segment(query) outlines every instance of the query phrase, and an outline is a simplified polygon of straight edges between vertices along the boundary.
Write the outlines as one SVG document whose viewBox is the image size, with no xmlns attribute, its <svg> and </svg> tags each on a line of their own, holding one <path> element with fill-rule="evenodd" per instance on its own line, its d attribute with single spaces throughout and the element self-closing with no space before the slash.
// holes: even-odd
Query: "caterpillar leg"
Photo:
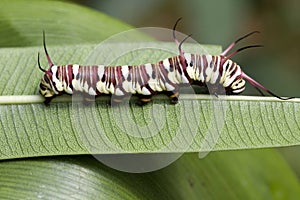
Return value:
<svg viewBox="0 0 300 200">
<path fill-rule="evenodd" d="M 138 100 L 137 105 L 142 106 L 143 106 L 150 102 L 151 101 L 151 97 L 153 96 L 149 95 L 138 95 L 139 99 L 139 102 Z"/>
<path fill-rule="evenodd" d="M 82 101 L 83 105 L 87 106 L 92 105 L 95 103 L 95 96 L 88 95 L 86 94 L 82 94 L 83 103 Z"/>
<path fill-rule="evenodd" d="M 111 97 L 111 106 L 116 106 L 121 104 L 124 100 L 125 96 L 121 96 L 113 95 Z"/>
<path fill-rule="evenodd" d="M 44 103 L 47 107 L 55 96 L 51 96 L 53 97 L 46 97 Z"/>
<path fill-rule="evenodd" d="M 166 93 L 167 95 L 170 99 L 170 103 L 173 104 L 177 104 L 178 102 L 179 93 L 178 90 L 174 90 L 176 91 L 169 91 Z"/>
<path fill-rule="evenodd" d="M 91 95 L 88 94 L 83 92 L 77 91 L 73 91 L 72 98 L 72 103 L 73 101 L 76 102 L 80 102 L 84 105 L 87 106 L 93 104 L 95 101 L 95 96 Z"/>
<path fill-rule="evenodd" d="M 225 90 L 224 86 L 223 86 L 219 84 L 207 84 L 208 89 L 209 93 L 209 94 L 213 95 L 218 98 L 219 95 L 225 95 L 227 92 Z"/>
<path fill-rule="evenodd" d="M 85 105 L 89 105 L 94 103 L 95 101 L 95 97 L 89 96 L 84 96 L 83 99 L 83 104 Z"/>
</svg>

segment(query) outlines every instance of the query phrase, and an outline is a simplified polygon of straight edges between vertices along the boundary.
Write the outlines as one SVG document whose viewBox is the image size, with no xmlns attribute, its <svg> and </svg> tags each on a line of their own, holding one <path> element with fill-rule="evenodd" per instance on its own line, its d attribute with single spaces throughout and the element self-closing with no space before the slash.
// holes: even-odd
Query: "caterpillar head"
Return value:
<svg viewBox="0 0 300 200">
<path fill-rule="evenodd" d="M 54 89 L 56 87 L 52 84 L 54 84 L 52 80 L 52 73 L 51 68 L 53 65 L 51 62 L 50 69 L 48 70 L 46 70 L 41 67 L 39 59 L 39 53 L 38 55 L 38 64 L 39 68 L 43 73 L 44 71 L 44 75 L 41 80 L 39 85 L 40 89 L 39 90 L 40 94 L 46 98 L 51 98 L 56 95 L 56 93 Z"/>
<path fill-rule="evenodd" d="M 51 74 L 47 73 L 49 71 L 46 71 L 40 82 L 39 89 L 40 94 L 46 98 L 50 98 L 54 96 L 55 95 L 54 86 L 52 84 L 51 78 Z"/>
</svg>

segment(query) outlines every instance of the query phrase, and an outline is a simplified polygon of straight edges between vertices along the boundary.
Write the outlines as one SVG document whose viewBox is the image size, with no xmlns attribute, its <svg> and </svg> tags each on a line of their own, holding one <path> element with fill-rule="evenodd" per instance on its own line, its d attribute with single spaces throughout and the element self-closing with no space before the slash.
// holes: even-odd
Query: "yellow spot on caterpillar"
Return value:
<svg viewBox="0 0 300 200">
<path fill-rule="evenodd" d="M 169 97 L 171 98 L 178 97 L 179 93 L 177 92 L 173 94 Z"/>
<path fill-rule="evenodd" d="M 151 100 L 152 99 L 142 98 L 141 101 L 146 102 L 150 102 Z"/>
</svg>

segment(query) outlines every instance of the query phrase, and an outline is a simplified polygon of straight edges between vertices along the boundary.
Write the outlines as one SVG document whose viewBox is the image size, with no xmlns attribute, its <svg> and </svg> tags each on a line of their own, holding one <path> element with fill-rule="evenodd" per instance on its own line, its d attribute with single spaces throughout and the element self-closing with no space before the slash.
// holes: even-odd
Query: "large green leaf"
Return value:
<svg viewBox="0 0 300 200">
<path fill-rule="evenodd" d="M 32 0 L 28 1 L 20 0 L 1 0 L 0 5 L 0 47 L 23 46 L 36 46 L 41 44 L 41 36 L 43 29 L 47 34 L 47 39 L 50 44 L 66 44 L 89 43 L 99 42 L 115 33 L 129 29 L 130 26 L 120 22 L 104 14 L 73 4 L 56 1 L 48 1 Z"/>
<path fill-rule="evenodd" d="M 286 101 L 279 101 L 273 98 L 249 97 L 228 97 L 224 102 L 221 97 L 212 100 L 212 96 L 182 95 L 179 105 L 169 105 L 167 98 L 158 98 L 152 103 L 142 108 L 134 105 L 111 108 L 105 98 L 90 106 L 84 106 L 80 103 L 72 103 L 71 98 L 67 98 L 65 103 L 54 103 L 47 107 L 41 103 L 43 99 L 38 93 L 38 86 L 42 73 L 37 66 L 37 52 L 43 52 L 41 47 L 5 48 L 0 49 L 0 99 L 1 122 L 0 127 L 1 136 L 0 144 L 2 148 L 0 154 L 0 159 L 32 156 L 92 153 L 173 152 L 190 152 L 269 147 L 295 145 L 299 144 L 299 100 Z M 7 1 L 1 1 L 4 17 L 1 23 L 12 23 L 15 31 L 3 29 L 1 34 L 15 42 L 9 46 L 21 46 L 25 44 L 15 39 L 15 32 L 20 32 L 28 40 L 32 41 L 29 45 L 41 44 L 41 35 L 40 31 L 51 24 L 58 27 L 49 29 L 50 33 L 59 29 L 67 31 L 68 28 L 54 22 L 59 20 L 67 24 L 71 17 L 73 22 L 96 29 L 90 30 L 86 28 L 75 29 L 76 37 L 64 39 L 63 44 L 78 42 L 83 35 L 89 42 L 93 42 L 95 33 L 100 40 L 119 30 L 123 30 L 127 27 L 101 14 L 76 6 L 59 2 L 35 1 L 29 5 L 27 1 L 16 1 L 12 4 Z M 144 48 L 142 52 L 133 51 L 118 59 L 115 64 L 139 64 L 149 62 L 156 62 L 174 54 L 170 53 L 172 48 L 176 55 L 176 45 L 172 43 L 153 42 L 132 44 L 125 41 L 116 44 L 112 49 L 116 49 L 125 47 L 132 49 Z M 58 40 L 61 44 L 60 35 L 55 31 L 52 36 L 56 41 L 49 40 L 47 35 L 48 50 L 54 62 L 58 64 L 75 63 L 84 63 L 89 61 L 89 55 L 98 51 L 93 44 L 62 45 L 53 46 Z M 213 46 L 199 47 L 199 45 L 184 43 L 184 51 L 191 52 L 217 54 L 221 51 L 219 47 Z M 99 54 L 101 64 L 108 62 L 107 57 L 120 56 L 112 53 L 115 51 L 108 51 L 108 55 Z M 105 35 L 97 34 L 97 23 L 106 28 Z M 40 16 L 28 15 L 40 6 Z M 17 8 L 26 8 L 14 15 L 10 15 Z M 141 135 L 144 131 L 155 135 L 151 137 Z M 25 23 L 29 26 L 34 26 L 33 20 L 37 21 L 36 26 L 27 30 Z M 85 14 L 89 17 L 79 17 L 75 13 Z M 161 49 L 148 49 L 148 47 L 155 45 Z M 42 65 L 47 66 L 46 59 L 41 59 Z M 25 32 L 37 33 L 34 38 Z M 139 36 L 139 32 L 134 32 L 132 37 Z M 21 21 L 16 20 L 23 16 L 28 16 Z"/>
<path fill-rule="evenodd" d="M 72 102 L 71 97 L 59 98 L 48 107 L 42 104 L 43 98 L 38 95 L 38 85 L 42 72 L 38 70 L 36 62 L 36 53 L 41 49 L 36 47 L 25 48 L 6 48 L 0 50 L 0 70 L 7 72 L 0 75 L 0 91 L 2 95 L 1 116 L 1 146 L 6 147 L 1 149 L 1 159 L 32 156 L 95 153 L 170 152 L 195 152 L 202 151 L 268 147 L 294 145 L 299 144 L 300 137 L 297 119 L 300 115 L 299 100 L 280 101 L 273 98 L 259 97 L 246 97 L 240 96 L 215 98 L 205 95 L 182 95 L 178 105 L 170 105 L 167 98 L 160 97 L 154 98 L 155 102 L 143 107 L 139 107 L 132 103 L 111 108 L 108 98 L 102 98 L 94 104 L 86 106 L 80 102 Z M 76 63 L 83 63 L 94 45 L 76 45 L 78 46 L 50 47 L 49 51 L 54 61 L 61 63 L 68 63 L 72 60 Z M 170 56 L 170 52 L 155 50 L 148 50 L 136 58 L 135 51 L 128 54 L 129 59 L 134 57 L 136 63 L 143 63 L 154 60 L 159 60 Z M 148 43 L 148 45 L 158 44 L 162 49 L 177 47 L 172 43 Z M 206 49 L 209 53 L 218 53 L 218 48 L 209 45 Z M 199 45 L 186 44 L 185 49 L 192 52 Z M 129 46 L 134 44 L 121 43 L 120 46 L 124 45 Z M 213 132 L 220 128 L 220 135 Z M 119 62 L 126 62 L 126 55 L 125 60 L 119 59 Z M 150 132 L 154 137 L 148 137 Z M 146 43 L 137 43 L 142 46 Z M 44 59 L 42 64 L 46 65 Z"/>
<path fill-rule="evenodd" d="M 85 156 L 51 158 L 47 159 L 33 159 L 13 161 L 9 161 L 0 163 L 0 199 L 61 199 L 65 200 L 72 199 L 176 199 L 180 200 L 185 199 L 201 199 L 210 200 L 229 199 L 234 200 L 247 199 L 264 200 L 268 199 L 277 200 L 297 199 L 300 194 L 300 187 L 297 179 L 283 160 L 275 151 L 265 150 L 263 151 L 254 150 L 245 152 L 224 152 L 212 153 L 207 157 L 201 160 L 198 159 L 196 154 L 187 154 L 168 167 L 156 172 L 141 174 L 131 174 L 116 171 L 101 164 L 91 157 Z"/>
</svg>

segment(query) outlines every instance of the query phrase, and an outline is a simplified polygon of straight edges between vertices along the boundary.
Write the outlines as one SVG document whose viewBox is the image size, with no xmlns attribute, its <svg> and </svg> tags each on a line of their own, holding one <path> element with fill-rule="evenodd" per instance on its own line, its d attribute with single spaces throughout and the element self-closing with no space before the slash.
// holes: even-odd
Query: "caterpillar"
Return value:
<svg viewBox="0 0 300 200">
<path fill-rule="evenodd" d="M 233 42 L 219 55 L 206 55 L 186 53 L 182 50 L 182 44 L 190 35 L 185 38 L 179 43 L 175 33 L 176 27 L 180 19 L 178 19 L 173 28 L 173 37 L 177 45 L 179 51 L 179 55 L 162 60 L 154 64 L 149 63 L 136 66 L 106 66 L 102 65 L 92 66 L 83 66 L 76 64 L 70 64 L 58 66 L 53 63 L 47 51 L 45 39 L 45 32 L 43 32 L 43 45 L 46 57 L 50 67 L 46 70 L 41 67 L 40 61 L 38 52 L 38 67 L 44 74 L 40 82 L 39 89 L 40 94 L 45 97 L 44 104 L 49 104 L 54 97 L 64 94 L 73 94 L 76 92 L 82 93 L 87 101 L 103 94 L 108 94 L 112 95 L 112 101 L 116 103 L 122 102 L 125 97 L 133 94 L 139 96 L 141 106 L 151 101 L 151 96 L 160 93 L 165 93 L 170 99 L 170 103 L 174 104 L 178 103 L 179 91 L 180 86 L 188 84 L 204 86 L 212 88 L 216 94 L 219 87 L 225 88 L 226 94 L 239 94 L 245 90 L 245 81 L 247 81 L 259 91 L 263 95 L 262 90 L 269 94 L 282 100 L 287 100 L 291 98 L 283 98 L 275 94 L 243 72 L 240 66 L 235 62 L 230 59 L 235 55 L 242 50 L 254 47 L 261 47 L 261 45 L 252 45 L 241 48 L 229 54 L 228 54 L 237 43 L 243 39 L 257 32 L 257 31 L 252 32 L 240 38 Z"/>
</svg>

